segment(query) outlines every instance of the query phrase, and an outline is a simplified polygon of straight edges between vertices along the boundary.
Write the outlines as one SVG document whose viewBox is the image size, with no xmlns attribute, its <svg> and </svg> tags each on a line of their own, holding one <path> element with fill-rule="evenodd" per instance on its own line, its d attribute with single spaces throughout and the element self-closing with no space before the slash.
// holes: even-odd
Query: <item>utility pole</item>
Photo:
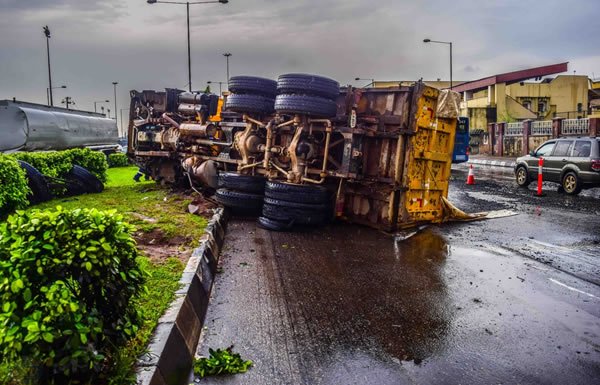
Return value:
<svg viewBox="0 0 600 385">
<path fill-rule="evenodd" d="M 66 105 L 66 109 L 69 109 L 69 105 L 73 104 L 74 106 L 75 102 L 74 104 L 72 97 L 68 96 L 66 96 L 61 102 L 61 103 Z"/>
<path fill-rule="evenodd" d="M 223 57 L 224 55 L 226 58 L 226 69 L 227 81 L 228 91 L 229 89 L 229 59 L 232 54 L 228 52 L 227 53 L 223 53 Z"/>
<path fill-rule="evenodd" d="M 49 44 L 49 40 L 51 36 L 51 34 L 48 26 L 46 25 L 43 29 L 45 35 L 47 40 L 46 39 L 47 45 L 47 59 L 48 69 L 49 85 L 48 90 L 49 88 L 49 100 L 50 106 L 53 106 L 53 97 L 52 90 L 51 71 L 50 61 Z"/>
<path fill-rule="evenodd" d="M 116 87 L 118 83 L 118 82 L 114 81 L 116 82 L 112 82 L 114 90 L 114 104 L 115 118 L 117 126 L 118 128 L 117 111 L 118 111 L 117 106 L 117 98 Z"/>
</svg>

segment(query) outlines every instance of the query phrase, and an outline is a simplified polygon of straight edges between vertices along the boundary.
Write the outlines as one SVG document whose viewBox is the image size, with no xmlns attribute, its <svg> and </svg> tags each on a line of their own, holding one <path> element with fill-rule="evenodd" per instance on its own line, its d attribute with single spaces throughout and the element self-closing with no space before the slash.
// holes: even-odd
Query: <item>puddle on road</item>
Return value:
<svg viewBox="0 0 600 385">
<path fill-rule="evenodd" d="M 293 242 L 278 234 L 273 240 L 286 245 L 278 250 L 276 261 L 284 287 L 282 292 L 288 305 L 293 322 L 297 327 L 298 336 L 306 351 L 324 358 L 342 353 L 349 355 L 362 354 L 391 356 L 393 360 L 412 361 L 418 364 L 444 348 L 446 335 L 450 327 L 453 312 L 443 275 L 449 247 L 443 238 L 427 229 L 400 241 L 369 229 L 350 226 L 335 226 L 324 232 L 295 234 Z"/>
</svg>

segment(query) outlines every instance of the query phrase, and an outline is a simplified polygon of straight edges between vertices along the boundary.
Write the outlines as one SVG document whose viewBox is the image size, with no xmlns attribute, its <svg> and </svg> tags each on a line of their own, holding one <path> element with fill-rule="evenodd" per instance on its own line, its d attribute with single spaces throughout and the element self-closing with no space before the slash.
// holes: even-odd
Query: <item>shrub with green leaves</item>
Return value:
<svg viewBox="0 0 600 385">
<path fill-rule="evenodd" d="M 122 153 L 113 153 L 108 156 L 108 164 L 110 168 L 117 167 L 125 167 L 129 165 L 129 160 L 126 154 Z"/>
<path fill-rule="evenodd" d="M 10 157 L 0 154 L 0 217 L 2 217 L 15 209 L 24 208 L 29 204 L 27 197 L 30 192 L 25 171 L 19 165 L 17 161 Z"/>
<path fill-rule="evenodd" d="M 65 151 L 70 157 L 72 164 L 78 165 L 86 169 L 99 178 L 102 182 L 106 182 L 107 178 L 106 171 L 108 169 L 108 165 L 106 157 L 103 152 L 87 149 L 78 148 Z"/>
<path fill-rule="evenodd" d="M 72 169 L 72 160 L 68 153 L 64 151 L 60 152 L 53 151 L 49 152 L 17 152 L 10 155 L 19 160 L 25 161 L 34 167 L 43 174 L 51 177 L 60 178 L 67 174 Z"/>
<path fill-rule="evenodd" d="M 209 349 L 209 358 L 203 357 L 194 360 L 193 369 L 195 374 L 201 378 L 212 375 L 230 374 L 245 373 L 249 367 L 253 365 L 253 362 L 249 360 L 243 360 L 239 353 L 233 353 L 233 345 L 225 349 L 216 349 L 218 350 Z"/>
<path fill-rule="evenodd" d="M 140 312 L 133 307 L 133 301 L 144 289 L 145 273 L 138 263 L 135 242 L 131 236 L 132 228 L 114 211 L 99 211 L 95 209 L 65 210 L 58 206 L 55 210 L 23 212 L 19 210 L 0 226 L 0 361 L 10 361 L 23 357 L 40 364 L 41 383 L 71 383 L 76 379 L 88 381 L 102 372 L 106 359 L 136 333 L 141 324 Z"/>
<path fill-rule="evenodd" d="M 61 151 L 37 152 L 17 152 L 10 155 L 16 159 L 21 160 L 30 164 L 43 174 L 51 177 L 60 178 L 64 178 L 74 165 L 78 165 L 85 168 L 104 182 L 106 181 L 106 171 L 109 167 L 104 153 L 87 149 L 78 148 Z"/>
</svg>

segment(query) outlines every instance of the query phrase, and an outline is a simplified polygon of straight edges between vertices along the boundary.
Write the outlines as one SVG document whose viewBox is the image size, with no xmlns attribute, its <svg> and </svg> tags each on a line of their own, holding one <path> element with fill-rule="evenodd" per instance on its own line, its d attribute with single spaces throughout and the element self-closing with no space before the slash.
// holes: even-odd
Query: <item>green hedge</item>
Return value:
<svg viewBox="0 0 600 385">
<path fill-rule="evenodd" d="M 37 152 L 19 152 L 9 155 L 16 159 L 24 161 L 30 164 L 43 174 L 51 177 L 62 178 L 69 172 L 74 164 L 78 165 L 85 168 L 104 182 L 106 181 L 106 171 L 108 168 L 106 157 L 102 152 L 94 151 L 87 149 L 72 149 L 63 151 Z"/>
<path fill-rule="evenodd" d="M 135 242 L 130 234 L 134 230 L 114 211 L 99 211 L 95 209 L 65 210 L 57 206 L 57 210 L 23 212 L 19 211 L 0 226 L 0 361 L 12 362 L 18 359 L 26 359 L 39 365 L 40 383 L 66 384 L 78 381 L 95 383 L 105 368 L 108 359 L 137 332 L 142 323 L 139 311 L 133 305 L 133 300 L 145 290 L 144 283 L 146 274 L 138 263 Z"/>
<path fill-rule="evenodd" d="M 125 167 L 129 165 L 129 160 L 126 154 L 122 153 L 113 153 L 108 156 L 108 165 L 110 168 L 117 167 Z"/>
<path fill-rule="evenodd" d="M 29 203 L 27 196 L 32 192 L 29 188 L 26 173 L 12 157 L 0 154 L 0 218 L 16 209 L 25 208 Z"/>
</svg>

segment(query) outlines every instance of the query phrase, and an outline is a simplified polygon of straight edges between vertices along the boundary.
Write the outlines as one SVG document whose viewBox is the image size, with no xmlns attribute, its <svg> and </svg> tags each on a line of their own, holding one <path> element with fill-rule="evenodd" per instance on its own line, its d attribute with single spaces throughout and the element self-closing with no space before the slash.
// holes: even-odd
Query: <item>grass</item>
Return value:
<svg viewBox="0 0 600 385">
<path fill-rule="evenodd" d="M 57 199 L 27 209 L 51 209 L 58 205 L 68 209 L 92 207 L 104 210 L 114 209 L 123 214 L 126 219 L 140 231 L 149 232 L 159 229 L 168 238 L 186 239 L 189 246 L 195 246 L 206 225 L 206 220 L 199 216 L 187 214 L 187 209 L 190 199 L 171 193 L 150 181 L 135 182 L 132 177 L 137 171 L 137 167 L 123 167 L 108 169 L 108 180 L 102 193 Z M 109 372 L 109 384 L 113 385 L 131 384 L 135 382 L 134 366 L 138 357 L 144 352 L 158 320 L 167 308 L 174 297 L 174 293 L 178 288 L 178 282 L 184 267 L 183 262 L 173 256 L 162 260 L 152 259 L 142 255 L 139 261 L 150 274 L 147 284 L 148 292 L 138 299 L 136 306 L 142 309 L 144 317 L 144 324 L 137 336 L 124 347 L 118 350 L 112 359 L 113 365 Z M 17 385 L 24 385 L 32 383 L 28 378 L 32 372 L 27 361 L 17 363 L 0 362 L 0 384 Z"/>
</svg>

